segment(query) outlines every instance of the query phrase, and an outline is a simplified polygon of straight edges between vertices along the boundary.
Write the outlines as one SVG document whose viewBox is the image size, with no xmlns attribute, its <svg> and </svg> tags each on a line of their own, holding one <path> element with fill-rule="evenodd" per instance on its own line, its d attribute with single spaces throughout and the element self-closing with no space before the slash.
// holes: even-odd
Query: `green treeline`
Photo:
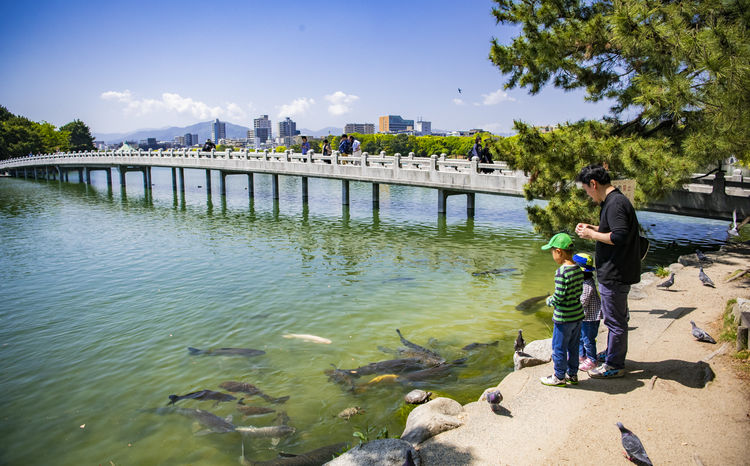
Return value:
<svg viewBox="0 0 750 466">
<path fill-rule="evenodd" d="M 34 122 L 22 116 L 15 115 L 8 111 L 4 106 L 0 106 L 0 160 L 42 153 L 53 153 L 59 151 L 78 151 L 94 149 L 93 140 L 90 130 L 86 124 L 77 119 L 58 128 L 47 122 Z"/>
</svg>

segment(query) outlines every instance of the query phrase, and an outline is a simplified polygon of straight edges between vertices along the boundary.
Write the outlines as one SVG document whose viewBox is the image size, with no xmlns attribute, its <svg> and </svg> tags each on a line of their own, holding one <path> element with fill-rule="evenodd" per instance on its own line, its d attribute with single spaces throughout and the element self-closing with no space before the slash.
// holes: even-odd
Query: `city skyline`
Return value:
<svg viewBox="0 0 750 466">
<path fill-rule="evenodd" d="M 197 16 L 191 2 L 128 2 L 116 1 L 93 7 L 79 0 L 63 4 L 43 0 L 33 10 L 18 4 L 9 4 L 0 22 L 3 40 L 0 103 L 13 113 L 59 126 L 77 118 L 83 120 L 96 133 L 118 133 L 185 125 L 213 119 L 249 126 L 258 115 L 268 114 L 271 120 L 294 119 L 299 127 L 314 129 L 354 122 L 377 122 L 378 117 L 388 114 L 430 121 L 433 128 L 456 129 L 482 128 L 495 133 L 510 133 L 514 118 L 536 125 L 548 125 L 585 118 L 601 118 L 608 111 L 608 102 L 586 103 L 581 92 L 565 92 L 548 87 L 534 97 L 524 89 L 503 90 L 504 77 L 488 58 L 492 37 L 506 43 L 516 34 L 511 28 L 496 25 L 491 13 L 492 2 L 475 0 L 459 4 L 448 1 L 370 4 L 290 1 L 283 4 L 219 2 Z M 258 41 L 268 43 L 267 47 L 255 47 Z"/>
</svg>

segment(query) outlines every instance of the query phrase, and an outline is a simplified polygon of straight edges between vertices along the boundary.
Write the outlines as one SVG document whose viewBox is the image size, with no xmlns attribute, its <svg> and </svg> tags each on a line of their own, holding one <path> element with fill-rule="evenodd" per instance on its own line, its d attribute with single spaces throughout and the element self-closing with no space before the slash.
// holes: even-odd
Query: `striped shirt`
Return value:
<svg viewBox="0 0 750 466">
<path fill-rule="evenodd" d="M 555 289 L 554 293 L 548 300 L 548 304 L 554 307 L 553 321 L 558 322 L 574 322 L 584 319 L 584 314 L 580 299 L 581 298 L 583 283 L 583 273 L 579 266 L 575 265 L 561 265 L 557 270 L 555 274 Z"/>
<path fill-rule="evenodd" d="M 601 312 L 601 301 L 593 277 L 591 278 L 585 278 L 583 284 L 583 289 L 580 300 L 584 310 L 585 315 L 584 320 L 587 321 L 596 321 L 602 319 Z"/>
</svg>

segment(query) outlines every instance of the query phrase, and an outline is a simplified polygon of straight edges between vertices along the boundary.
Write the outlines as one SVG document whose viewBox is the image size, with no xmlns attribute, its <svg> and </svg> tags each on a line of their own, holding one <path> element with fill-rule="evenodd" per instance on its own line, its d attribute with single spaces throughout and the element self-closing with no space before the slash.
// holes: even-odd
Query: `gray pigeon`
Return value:
<svg viewBox="0 0 750 466">
<path fill-rule="evenodd" d="M 692 335 L 699 341 L 711 343 L 716 345 L 716 342 L 707 332 L 700 328 L 695 325 L 694 321 L 690 321 L 692 328 Z"/>
<path fill-rule="evenodd" d="M 700 267 L 699 272 L 699 278 L 705 286 L 715 287 L 715 285 L 713 281 L 705 274 L 702 267 Z"/>
<path fill-rule="evenodd" d="M 695 249 L 696 255 L 699 261 L 706 262 L 710 262 L 710 259 L 699 249 Z"/>
<path fill-rule="evenodd" d="M 674 283 L 674 279 L 675 275 L 676 274 L 672 273 L 668 279 L 661 283 L 656 286 L 658 287 L 667 288 L 667 289 L 671 287 Z"/>
<path fill-rule="evenodd" d="M 517 338 L 516 338 L 514 346 L 514 349 L 516 353 L 522 353 L 525 347 L 525 342 L 522 335 L 522 330 L 519 329 Z"/>
<path fill-rule="evenodd" d="M 621 432 L 621 441 L 626 453 L 626 455 L 630 461 L 640 465 L 647 465 L 652 466 L 652 462 L 648 456 L 642 443 L 639 438 L 628 429 L 624 427 L 622 423 L 618 422 L 616 423 Z"/>
<path fill-rule="evenodd" d="M 486 396 L 488 403 L 495 405 L 499 404 L 503 399 L 503 397 L 499 390 L 495 390 L 487 393 Z"/>
</svg>

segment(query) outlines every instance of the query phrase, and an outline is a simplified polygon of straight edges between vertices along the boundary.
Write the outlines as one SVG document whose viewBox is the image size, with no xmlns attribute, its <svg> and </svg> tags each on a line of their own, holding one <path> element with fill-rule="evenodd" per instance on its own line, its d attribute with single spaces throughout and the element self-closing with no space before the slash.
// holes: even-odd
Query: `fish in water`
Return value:
<svg viewBox="0 0 750 466">
<path fill-rule="evenodd" d="M 250 463 L 254 466 L 317 466 L 325 463 L 331 460 L 338 454 L 342 452 L 349 444 L 343 442 L 326 446 L 307 452 L 297 455 L 279 452 L 280 457 L 272 460 L 259 462 L 254 461 Z"/>
<path fill-rule="evenodd" d="M 192 392 L 188 394 L 179 396 L 174 394 L 169 395 L 170 402 L 167 405 L 171 405 L 181 400 L 186 399 L 209 400 L 214 400 L 218 402 L 229 401 L 235 400 L 237 397 L 225 393 L 208 390 L 199 390 L 201 391 Z"/>
<path fill-rule="evenodd" d="M 363 375 L 395 373 L 397 374 L 412 371 L 420 370 L 427 367 L 419 358 L 401 358 L 399 359 L 395 359 L 371 363 L 370 364 L 353 369 L 348 370 L 340 369 L 346 372 L 351 376 L 355 377 L 359 377 Z"/>
<path fill-rule="evenodd" d="M 302 339 L 300 340 L 321 344 L 330 344 L 333 342 L 329 339 L 325 338 L 314 335 L 308 334 L 286 334 L 282 337 L 289 339 L 295 338 L 296 339 Z"/>
<path fill-rule="evenodd" d="M 498 346 L 499 342 L 500 341 L 496 341 L 489 343 L 472 343 L 467 345 L 462 348 L 462 350 L 466 351 L 470 351 L 481 348 L 485 348 L 491 346 Z"/>
<path fill-rule="evenodd" d="M 474 272 L 473 271 L 472 276 L 480 276 L 495 275 L 509 273 L 517 271 L 517 269 L 515 268 L 497 268 L 489 270 L 485 271 L 479 272 Z"/>
<path fill-rule="evenodd" d="M 526 311 L 531 309 L 535 305 L 539 302 L 545 300 L 549 294 L 546 295 L 536 296 L 525 300 L 518 304 L 515 308 L 520 311 Z"/>
<path fill-rule="evenodd" d="M 445 359 L 438 354 L 432 351 L 406 340 L 401 333 L 399 329 L 395 329 L 402 343 L 408 348 L 412 350 L 404 352 L 404 353 L 420 359 L 426 364 L 437 365 L 445 363 Z"/>
<path fill-rule="evenodd" d="M 155 412 L 159 414 L 174 413 L 189 417 L 193 419 L 207 429 L 196 433 L 196 435 L 200 435 L 210 433 L 226 433 L 235 431 L 235 427 L 232 423 L 231 416 L 223 419 L 207 411 L 198 409 L 176 408 L 158 408 Z"/>
<path fill-rule="evenodd" d="M 259 415 L 264 414 L 273 413 L 276 411 L 269 408 L 257 406 L 238 406 L 237 409 L 242 413 L 247 416 Z"/>
<path fill-rule="evenodd" d="M 296 429 L 290 426 L 284 425 L 278 425 L 274 426 L 261 427 L 247 426 L 237 426 L 234 430 L 240 433 L 244 436 L 256 438 L 278 438 L 285 437 L 294 433 Z"/>
<path fill-rule="evenodd" d="M 395 374 L 383 374 L 375 377 L 368 382 L 366 383 L 369 385 L 374 384 L 378 384 L 384 382 L 395 382 L 398 380 L 399 376 Z"/>
<path fill-rule="evenodd" d="M 239 348 L 223 348 L 203 350 L 191 347 L 187 347 L 191 355 L 201 355 L 224 356 L 243 356 L 248 357 L 257 356 L 265 354 L 265 351 L 255 349 Z"/>
<path fill-rule="evenodd" d="M 291 397 L 287 396 L 276 398 L 272 397 L 266 394 L 254 385 L 248 383 L 232 381 L 228 381 L 220 383 L 219 387 L 233 393 L 239 392 L 246 393 L 251 396 L 257 395 L 266 401 L 271 403 L 278 404 L 286 402 Z"/>
</svg>

